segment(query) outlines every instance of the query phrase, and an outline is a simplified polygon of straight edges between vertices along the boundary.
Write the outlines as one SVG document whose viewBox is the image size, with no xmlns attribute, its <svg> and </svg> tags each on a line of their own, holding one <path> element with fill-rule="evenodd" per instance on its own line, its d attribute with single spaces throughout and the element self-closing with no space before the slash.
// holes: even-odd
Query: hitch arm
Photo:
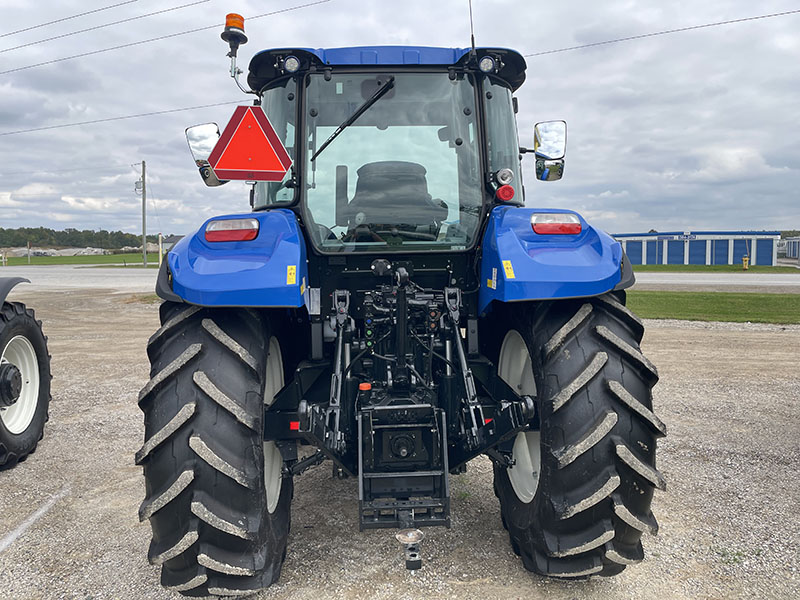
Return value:
<svg viewBox="0 0 800 600">
<path fill-rule="evenodd" d="M 338 451 L 342 451 L 344 446 L 344 436 L 340 429 L 341 398 L 344 375 L 343 359 L 346 328 L 349 322 L 349 305 L 350 295 L 348 290 L 336 290 L 333 295 L 335 310 L 335 319 L 337 335 L 334 369 L 331 378 L 331 382 L 329 406 L 327 410 L 327 418 L 331 426 L 332 442 L 332 447 Z"/>
<path fill-rule="evenodd" d="M 472 372 L 467 361 L 459 329 L 461 297 L 461 290 L 457 288 L 445 288 L 445 302 L 453 330 L 453 335 L 466 394 L 466 399 L 469 418 L 467 425 L 469 429 L 468 436 L 471 445 L 477 445 L 479 440 L 479 428 L 484 425 L 482 408 L 478 402 L 477 392 Z"/>
</svg>

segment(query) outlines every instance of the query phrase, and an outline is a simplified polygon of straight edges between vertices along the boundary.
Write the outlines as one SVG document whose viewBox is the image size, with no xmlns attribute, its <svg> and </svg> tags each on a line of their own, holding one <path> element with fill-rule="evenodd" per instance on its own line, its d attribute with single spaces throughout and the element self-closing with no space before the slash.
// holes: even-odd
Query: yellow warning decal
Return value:
<svg viewBox="0 0 800 600">
<path fill-rule="evenodd" d="M 297 268 L 296 265 L 287 265 L 287 276 L 286 285 L 292 285 L 296 284 L 296 272 Z"/>
<path fill-rule="evenodd" d="M 506 279 L 514 279 L 515 276 L 512 264 L 510 260 L 503 260 L 502 263 L 505 273 Z"/>
<path fill-rule="evenodd" d="M 300 289 L 300 293 L 301 295 L 304 294 L 306 285 L 305 277 L 303 277 L 301 281 Z"/>
</svg>

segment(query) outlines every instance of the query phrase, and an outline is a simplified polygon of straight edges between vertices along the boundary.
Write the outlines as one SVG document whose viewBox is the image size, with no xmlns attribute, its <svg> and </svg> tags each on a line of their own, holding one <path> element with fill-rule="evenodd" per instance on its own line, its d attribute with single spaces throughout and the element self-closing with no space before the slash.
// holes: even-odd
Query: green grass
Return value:
<svg viewBox="0 0 800 600">
<path fill-rule="evenodd" d="M 628 307 L 642 318 L 709 321 L 748 322 L 790 324 L 800 323 L 800 294 L 767 294 L 745 293 L 708 292 L 647 291 L 628 291 Z"/>
<path fill-rule="evenodd" d="M 740 263 L 739 265 L 633 265 L 634 272 L 701 272 L 705 273 L 714 272 L 764 273 L 778 274 L 779 273 L 791 273 L 800 275 L 800 269 L 788 266 L 751 266 L 748 271 L 744 271 Z"/>
<path fill-rule="evenodd" d="M 101 269 L 120 268 L 124 266 L 121 264 L 100 264 L 98 265 L 88 265 L 87 268 Z M 145 268 L 141 262 L 133 264 L 129 262 L 124 265 L 125 268 L 138 269 Z M 156 269 L 159 267 L 157 258 L 153 261 L 148 260 L 147 269 Z"/>
<path fill-rule="evenodd" d="M 137 264 L 142 265 L 142 253 L 128 253 L 124 254 L 103 255 L 91 256 L 32 256 L 30 265 L 77 265 L 84 264 L 88 265 L 103 264 L 127 264 L 132 265 Z M 28 265 L 28 261 L 27 257 L 8 257 L 8 266 Z M 158 263 L 158 253 L 148 253 L 148 263 Z"/>
<path fill-rule="evenodd" d="M 713 553 L 717 555 L 720 562 L 727 565 L 734 565 L 742 563 L 747 558 L 747 553 L 741 550 L 736 549 L 736 550 L 720 547 L 712 546 L 711 549 Z"/>
<path fill-rule="evenodd" d="M 136 294 L 128 297 L 122 302 L 129 304 L 139 303 L 146 304 L 159 304 L 163 301 L 160 297 L 155 294 Z"/>
</svg>

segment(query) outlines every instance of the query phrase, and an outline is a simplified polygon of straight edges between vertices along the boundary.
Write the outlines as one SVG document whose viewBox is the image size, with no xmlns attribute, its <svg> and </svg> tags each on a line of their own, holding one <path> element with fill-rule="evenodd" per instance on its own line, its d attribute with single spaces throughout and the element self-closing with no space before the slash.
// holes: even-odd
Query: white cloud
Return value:
<svg viewBox="0 0 800 600">
<path fill-rule="evenodd" d="M 80 211 L 105 212 L 113 212 L 119 210 L 119 199 L 115 198 L 100 198 L 82 197 L 62 196 L 61 201 L 65 203 L 71 208 Z"/>
<path fill-rule="evenodd" d="M 54 212 L 48 212 L 47 217 L 59 223 L 71 223 L 77 220 L 80 217 L 77 215 L 72 213 Z"/>
<path fill-rule="evenodd" d="M 692 182 L 711 183 L 729 183 L 744 180 L 750 180 L 762 177 L 775 176 L 790 170 L 787 166 L 778 168 L 769 165 L 758 151 L 752 148 L 742 147 L 730 147 L 726 148 L 713 148 L 697 153 L 698 160 L 701 164 L 700 168 L 677 176 Z"/>
<path fill-rule="evenodd" d="M 21 201 L 12 199 L 11 193 L 5 192 L 0 192 L 0 207 L 19 207 L 24 205 Z M 6 219 L 8 218 L 6 215 Z"/>
</svg>

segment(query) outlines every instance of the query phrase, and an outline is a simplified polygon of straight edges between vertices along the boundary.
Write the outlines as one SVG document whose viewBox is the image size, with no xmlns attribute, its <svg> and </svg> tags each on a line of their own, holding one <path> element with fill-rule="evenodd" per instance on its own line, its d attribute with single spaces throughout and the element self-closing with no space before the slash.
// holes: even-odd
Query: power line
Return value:
<svg viewBox="0 0 800 600">
<path fill-rule="evenodd" d="M 41 131 L 77 126 L 107 122 L 159 115 L 178 112 L 240 103 L 243 100 L 223 102 L 203 105 L 163 110 L 137 114 L 104 118 L 80 122 L 47 126 L 0 133 L 0 136 L 4 136 Z"/>
<path fill-rule="evenodd" d="M 0 177 L 42 173 L 58 173 L 62 172 L 89 171 L 107 171 L 121 169 L 127 166 L 125 165 L 117 165 L 119 166 L 96 167 L 87 167 L 63 169 L 46 169 L 25 171 L 21 171 L 5 173 L 0 172 Z"/>
<path fill-rule="evenodd" d="M 154 191 L 152 184 L 148 182 L 148 186 L 150 189 L 150 196 L 148 199 L 152 204 L 156 216 L 156 220 L 160 231 L 163 232 L 163 226 L 160 220 L 160 215 L 157 206 Z"/>
<path fill-rule="evenodd" d="M 9 200 L 13 200 L 19 197 L 35 197 L 54 196 L 56 195 L 61 196 L 66 195 L 62 192 L 58 192 L 54 191 L 52 192 L 30 193 L 21 194 L 13 192 L 0 192 L 0 194 L 8 194 Z"/>
<path fill-rule="evenodd" d="M 533 57 L 564 52 L 610 44 L 647 38 L 695 30 L 739 23 L 789 15 L 800 13 L 800 9 L 796 10 L 782 12 L 737 19 L 692 26 L 663 31 L 637 35 L 570 47 L 527 54 L 523 55 L 526 57 Z"/>
<path fill-rule="evenodd" d="M 75 35 L 92 31 L 157 15 L 170 12 L 208 2 L 209 0 L 197 0 L 197 1 L 182 5 L 127 18 L 112 22 L 91 27 L 39 40 L 0 50 L 0 54 L 11 51 L 51 41 L 68 37 Z"/>
<path fill-rule="evenodd" d="M 218 23 L 213 25 L 193 29 L 177 33 L 169 34 L 107 48 L 82 53 L 3 71 L 0 71 L 0 75 L 3 75 L 38 67 L 74 59 L 131 47 L 162 40 L 216 28 L 223 25 Z M 250 21 L 261 18 L 276 15 L 329 2 L 332 0 L 317 0 L 317 1 L 285 8 L 253 16 L 246 19 Z"/>
<path fill-rule="evenodd" d="M 108 6 L 91 10 L 85 12 L 44 23 L 20 29 L 6 33 L 0 34 L 0 38 L 9 36 L 24 32 L 69 20 L 96 13 L 136 2 L 139 0 L 127 0 L 122 2 Z"/>
</svg>

